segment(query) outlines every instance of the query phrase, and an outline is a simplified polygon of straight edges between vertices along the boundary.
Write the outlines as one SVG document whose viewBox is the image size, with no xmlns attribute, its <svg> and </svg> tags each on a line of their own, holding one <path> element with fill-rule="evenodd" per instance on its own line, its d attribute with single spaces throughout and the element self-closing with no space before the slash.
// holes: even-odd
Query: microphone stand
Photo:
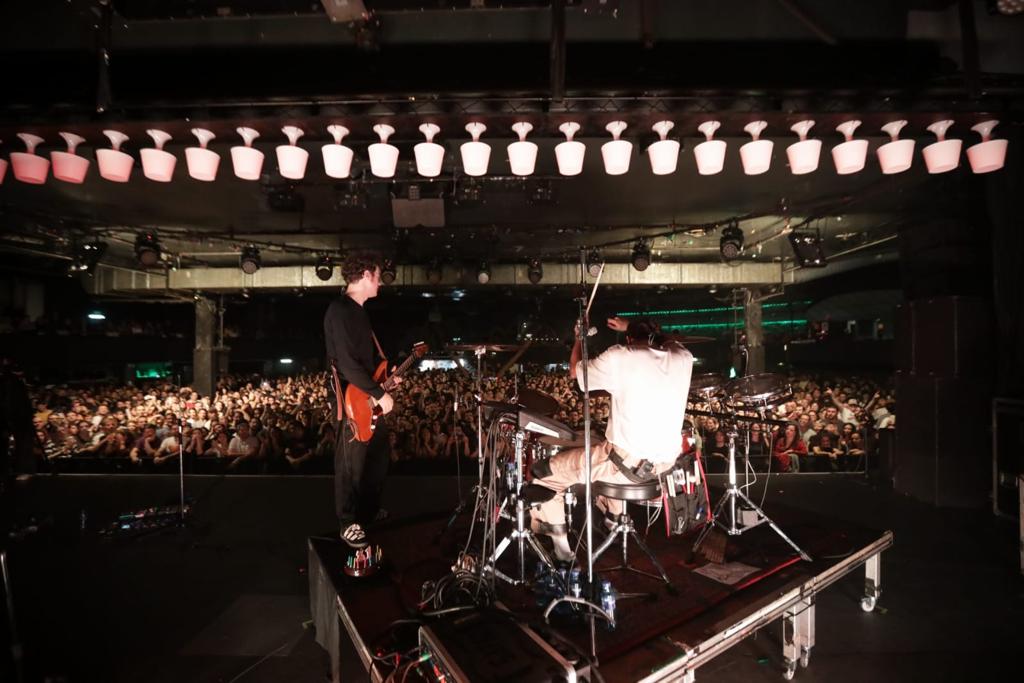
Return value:
<svg viewBox="0 0 1024 683">
<path fill-rule="evenodd" d="M 485 348 L 481 346 L 474 350 L 476 357 L 476 390 L 474 398 L 476 402 L 476 429 L 478 446 L 477 450 L 478 482 L 472 490 L 475 494 L 475 506 L 479 510 L 483 497 L 484 489 L 483 485 L 484 467 L 482 427 L 482 410 L 483 404 L 482 381 L 482 357 L 485 352 Z M 450 515 L 445 525 L 434 537 L 436 543 L 454 524 L 459 515 L 465 510 L 467 502 L 463 497 L 461 486 L 461 466 L 457 464 L 458 470 L 457 483 L 459 502 Z M 458 401 L 457 396 L 454 404 L 457 410 Z M 474 509 L 474 516 L 478 513 Z M 458 462 L 457 448 L 456 457 Z"/>
<path fill-rule="evenodd" d="M 581 349 L 584 430 L 586 523 L 587 574 L 591 591 L 590 602 L 596 604 L 598 600 L 598 588 L 593 569 L 594 558 L 593 549 L 593 524 L 591 428 L 590 401 L 588 375 L 588 350 L 587 339 L 590 327 L 589 322 L 589 306 L 585 291 L 586 255 L 582 248 L 580 252 L 581 293 L 579 299 L 578 339 Z M 588 615 L 590 638 L 590 652 L 592 660 L 596 663 L 596 636 L 594 612 L 591 608 Z M 576 368 L 570 368 L 571 372 L 575 375 Z"/>
<path fill-rule="evenodd" d="M 184 457 L 183 440 L 183 421 L 179 421 L 178 428 L 179 426 L 179 507 L 180 519 L 179 523 L 183 528 L 186 524 L 185 516 L 184 491 L 184 484 L 183 461 Z"/>
</svg>

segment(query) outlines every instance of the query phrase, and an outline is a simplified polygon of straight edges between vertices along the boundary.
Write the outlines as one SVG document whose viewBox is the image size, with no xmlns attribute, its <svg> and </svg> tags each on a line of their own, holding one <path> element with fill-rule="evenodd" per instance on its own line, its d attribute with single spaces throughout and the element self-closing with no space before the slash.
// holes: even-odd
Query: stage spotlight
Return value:
<svg viewBox="0 0 1024 683">
<path fill-rule="evenodd" d="M 72 259 L 68 269 L 68 274 L 82 273 L 80 272 L 92 273 L 101 258 L 107 249 L 107 243 L 97 240 L 92 242 L 82 244 L 75 247 L 72 254 Z"/>
<path fill-rule="evenodd" d="M 634 246 L 632 252 L 632 266 L 638 271 L 643 271 L 647 269 L 651 263 L 651 252 L 650 247 L 645 241 L 641 239 Z"/>
<path fill-rule="evenodd" d="M 825 267 L 827 263 L 821 244 L 820 235 L 815 232 L 791 232 L 788 237 L 798 264 L 802 267 Z"/>
<path fill-rule="evenodd" d="M 533 284 L 538 284 L 541 280 L 543 276 L 543 269 L 542 264 L 539 258 L 534 257 L 529 260 L 527 273 L 529 281 Z"/>
<path fill-rule="evenodd" d="M 599 250 L 596 247 L 591 249 L 587 257 L 587 271 L 590 276 L 596 278 L 600 274 L 602 265 L 603 264 Z"/>
<path fill-rule="evenodd" d="M 323 254 L 318 260 L 315 268 L 316 276 L 323 281 L 329 281 L 333 275 L 333 264 L 329 256 Z"/>
<path fill-rule="evenodd" d="M 440 284 L 442 277 L 442 268 L 440 263 L 437 259 L 433 259 L 426 267 L 426 278 L 428 283 L 432 285 L 436 285 Z"/>
<path fill-rule="evenodd" d="M 380 280 L 383 284 L 388 285 L 392 284 L 395 280 L 397 274 L 395 265 L 392 259 L 385 259 L 381 268 Z"/>
<path fill-rule="evenodd" d="M 258 271 L 261 265 L 261 261 L 259 249 L 252 245 L 242 248 L 240 256 L 239 264 L 242 271 L 247 275 L 251 275 Z"/>
<path fill-rule="evenodd" d="M 482 261 L 479 266 L 477 273 L 477 280 L 479 284 L 486 284 L 490 281 L 491 273 L 490 266 L 486 261 Z"/>
<path fill-rule="evenodd" d="M 150 267 L 154 266 L 159 262 L 161 253 L 161 248 L 155 233 L 151 232 L 142 232 L 137 235 L 134 248 L 136 256 L 140 264 L 144 267 Z"/>
<path fill-rule="evenodd" d="M 737 225 L 733 224 L 723 229 L 720 241 L 720 252 L 723 259 L 727 261 L 735 259 L 742 253 L 744 236 L 742 231 Z"/>
</svg>

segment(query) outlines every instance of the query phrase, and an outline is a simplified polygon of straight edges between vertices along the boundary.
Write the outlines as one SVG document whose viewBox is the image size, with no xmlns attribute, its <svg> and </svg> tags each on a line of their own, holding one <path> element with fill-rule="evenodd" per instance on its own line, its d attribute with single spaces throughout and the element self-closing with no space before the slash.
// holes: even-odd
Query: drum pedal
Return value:
<svg viewBox="0 0 1024 683">
<path fill-rule="evenodd" d="M 699 551 L 704 558 L 709 562 L 717 564 L 723 564 L 725 559 L 728 537 L 724 532 L 718 529 L 712 529 L 705 537 L 699 546 Z"/>
</svg>

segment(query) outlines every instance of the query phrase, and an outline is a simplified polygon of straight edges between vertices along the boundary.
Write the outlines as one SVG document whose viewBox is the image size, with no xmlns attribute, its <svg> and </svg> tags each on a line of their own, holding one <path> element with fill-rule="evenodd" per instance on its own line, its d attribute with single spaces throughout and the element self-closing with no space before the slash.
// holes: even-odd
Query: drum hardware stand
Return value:
<svg viewBox="0 0 1024 683">
<path fill-rule="evenodd" d="M 484 493 L 484 488 L 481 484 L 483 480 L 484 461 L 482 445 L 483 441 L 482 430 L 482 406 L 483 402 L 482 383 L 482 357 L 486 350 L 484 346 L 480 346 L 473 350 L 477 361 L 477 370 L 475 399 L 477 404 L 476 409 L 476 427 L 478 447 L 477 451 L 478 483 L 473 487 L 475 510 L 480 506 Z M 449 517 L 445 525 L 435 536 L 435 542 L 441 538 L 453 525 L 455 521 L 465 510 L 467 501 L 462 496 L 460 475 L 457 485 L 459 498 L 459 502 Z M 456 396 L 455 409 L 457 410 L 458 400 Z"/>
<path fill-rule="evenodd" d="M 514 585 L 520 585 L 526 583 L 525 554 L 527 545 L 548 568 L 554 570 L 555 564 L 541 545 L 526 522 L 526 506 L 521 494 L 522 482 L 523 453 L 525 433 L 522 429 L 518 429 L 515 436 L 516 472 L 512 496 L 514 500 L 514 517 L 515 527 L 498 545 L 493 554 L 487 561 L 487 566 L 495 576 Z M 514 540 L 518 544 L 518 580 L 510 577 L 497 569 L 496 562 Z"/>
<path fill-rule="evenodd" d="M 715 527 L 719 527 L 730 536 L 737 536 L 763 523 L 767 523 L 772 529 L 806 561 L 811 561 L 811 557 L 792 541 L 746 494 L 737 484 L 736 461 L 736 438 L 738 434 L 734 425 L 728 431 L 729 446 L 728 485 L 726 491 L 715 507 L 710 522 L 706 524 L 694 545 L 693 550 L 697 550 Z M 758 522 L 747 527 L 737 523 L 737 498 L 741 500 L 758 515 Z M 722 516 L 725 511 L 729 512 L 727 523 L 722 521 Z"/>
</svg>

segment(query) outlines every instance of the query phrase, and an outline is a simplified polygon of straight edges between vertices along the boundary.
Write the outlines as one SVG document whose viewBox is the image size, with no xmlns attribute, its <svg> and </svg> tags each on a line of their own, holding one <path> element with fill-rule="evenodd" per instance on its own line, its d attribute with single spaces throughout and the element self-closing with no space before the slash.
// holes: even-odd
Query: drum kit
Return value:
<svg viewBox="0 0 1024 683">
<path fill-rule="evenodd" d="M 728 381 L 716 374 L 695 375 L 691 379 L 689 398 L 691 404 L 706 404 L 710 410 L 688 408 L 687 414 L 716 418 L 727 429 L 728 449 L 728 482 L 725 492 L 715 507 L 707 523 L 692 548 L 698 550 L 716 527 L 731 536 L 737 536 L 765 522 L 805 560 L 810 561 L 811 557 L 792 541 L 764 511 L 748 497 L 743 487 L 738 486 L 736 459 L 736 443 L 741 427 L 749 428 L 753 422 L 785 426 L 785 422 L 768 417 L 773 409 L 792 398 L 792 389 L 784 377 L 770 373 L 759 373 Z"/>
<path fill-rule="evenodd" d="M 473 520 L 483 522 L 483 569 L 493 576 L 513 584 L 527 583 L 526 558 L 531 551 L 540 561 L 553 570 L 555 563 L 530 529 L 529 506 L 523 495 L 523 487 L 530 481 L 532 467 L 535 462 L 552 456 L 563 449 L 583 445 L 583 436 L 555 418 L 562 406 L 555 398 L 539 390 L 519 386 L 517 378 L 513 395 L 509 401 L 483 400 L 481 358 L 488 353 L 515 353 L 522 349 L 521 345 L 488 343 L 450 345 L 447 350 L 459 352 L 473 352 L 477 358 L 477 397 L 478 480 Z M 512 577 L 497 567 L 498 560 L 511 548 L 516 551 L 516 571 Z M 497 525 L 500 520 L 511 521 L 511 530 L 499 541 Z M 448 527 L 462 510 L 461 505 L 452 513 Z"/>
<path fill-rule="evenodd" d="M 508 344 L 462 344 L 448 347 L 454 351 L 471 351 L 477 356 L 478 450 L 478 481 L 474 519 L 483 522 L 483 566 L 493 576 L 516 585 L 527 582 L 527 557 L 531 553 L 548 568 L 555 568 L 555 563 L 530 529 L 529 502 L 523 494 L 536 461 L 552 457 L 562 449 L 584 447 L 585 436 L 554 418 L 562 407 L 555 398 L 539 390 L 516 387 L 516 394 L 508 401 L 483 401 L 480 360 L 488 352 L 517 352 L 522 347 Z M 691 379 L 687 414 L 714 417 L 725 427 L 728 440 L 728 486 L 694 545 L 696 551 L 714 528 L 720 528 L 733 537 L 763 523 L 767 524 L 804 559 L 811 560 L 746 494 L 737 479 L 737 440 L 743 427 L 755 423 L 786 424 L 770 417 L 776 407 L 792 398 L 792 391 L 784 376 L 767 373 L 751 375 L 729 381 L 715 373 L 693 375 Z M 498 561 L 510 548 L 516 552 L 515 570 L 512 576 L 498 568 Z M 511 529 L 499 541 L 497 523 L 503 519 L 511 522 Z M 684 434 L 682 454 L 695 451 L 695 440 Z M 574 498 L 567 494 L 566 503 L 572 506 Z M 600 438 L 592 434 L 591 443 L 596 443 Z"/>
</svg>

